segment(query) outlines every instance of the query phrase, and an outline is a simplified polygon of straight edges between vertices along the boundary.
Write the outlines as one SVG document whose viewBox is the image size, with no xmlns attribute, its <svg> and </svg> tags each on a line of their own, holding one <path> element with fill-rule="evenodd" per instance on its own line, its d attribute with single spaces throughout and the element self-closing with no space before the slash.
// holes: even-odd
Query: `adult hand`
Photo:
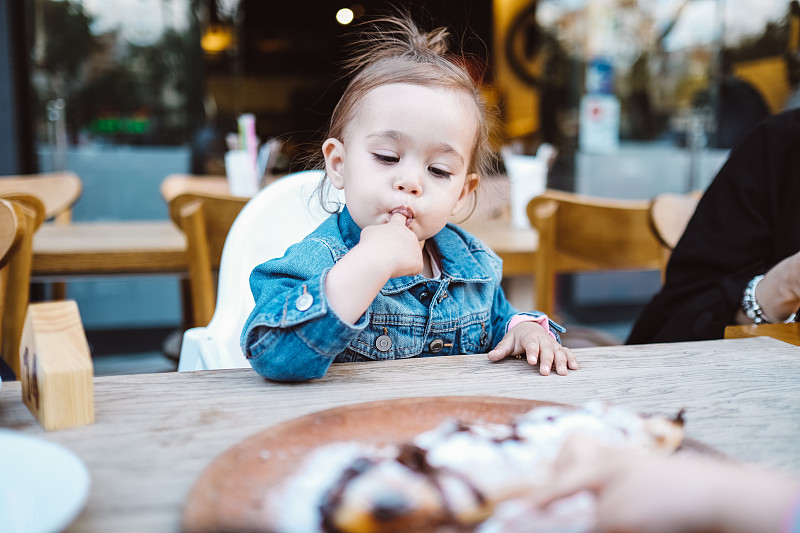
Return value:
<svg viewBox="0 0 800 533">
<path fill-rule="evenodd" d="M 798 496 L 800 488 L 799 482 L 778 474 L 734 463 L 699 457 L 664 456 L 608 446 L 581 435 L 574 435 L 568 439 L 554 463 L 551 478 L 532 498 L 542 507 L 556 500 L 584 490 L 594 493 L 597 499 L 597 532 L 637 531 L 659 533 L 698 531 L 764 532 L 780 531 L 782 521 Z"/>
</svg>

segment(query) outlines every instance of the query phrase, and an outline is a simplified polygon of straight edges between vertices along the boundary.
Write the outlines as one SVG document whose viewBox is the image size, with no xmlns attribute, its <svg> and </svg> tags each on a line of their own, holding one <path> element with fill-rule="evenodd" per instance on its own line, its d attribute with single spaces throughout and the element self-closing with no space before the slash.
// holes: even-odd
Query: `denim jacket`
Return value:
<svg viewBox="0 0 800 533">
<path fill-rule="evenodd" d="M 329 305 L 324 289 L 326 275 L 336 262 L 358 243 L 361 231 L 345 208 L 342 212 L 332 215 L 302 241 L 290 247 L 283 257 L 265 262 L 254 269 L 249 279 L 256 306 L 245 323 L 241 338 L 243 352 L 255 370 L 267 378 L 279 381 L 303 381 L 324 376 L 332 362 L 398 359 L 425 356 L 480 353 L 488 351 L 500 341 L 506 332 L 508 322 L 517 312 L 506 299 L 500 285 L 502 264 L 498 256 L 479 240 L 459 227 L 449 224 L 431 239 L 440 260 L 441 277 L 432 280 L 421 275 L 393 278 L 387 282 L 364 314 L 352 325 L 341 320 Z M 551 322 L 551 330 L 556 334 L 564 329 Z"/>
</svg>

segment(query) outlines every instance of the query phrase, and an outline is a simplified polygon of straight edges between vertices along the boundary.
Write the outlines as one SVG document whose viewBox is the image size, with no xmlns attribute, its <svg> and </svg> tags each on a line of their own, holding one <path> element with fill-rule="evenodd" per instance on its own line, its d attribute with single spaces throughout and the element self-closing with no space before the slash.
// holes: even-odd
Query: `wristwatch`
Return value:
<svg viewBox="0 0 800 533">
<path fill-rule="evenodd" d="M 745 289 L 741 305 L 746 316 L 756 324 L 772 323 L 778 323 L 769 319 L 763 312 L 756 299 L 756 288 L 758 284 L 764 277 L 764 275 L 757 275 L 749 281 Z M 780 323 L 789 323 L 795 320 L 796 313 L 793 313 L 790 317 Z"/>
</svg>

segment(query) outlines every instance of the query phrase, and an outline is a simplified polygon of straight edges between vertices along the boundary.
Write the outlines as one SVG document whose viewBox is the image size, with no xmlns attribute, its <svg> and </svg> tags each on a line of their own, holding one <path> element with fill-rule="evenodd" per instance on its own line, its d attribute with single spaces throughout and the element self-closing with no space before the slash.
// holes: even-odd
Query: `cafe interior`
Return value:
<svg viewBox="0 0 800 533">
<path fill-rule="evenodd" d="M 411 438 L 451 415 L 501 424 L 532 406 L 606 401 L 649 414 L 686 413 L 684 448 L 695 456 L 754 463 L 799 477 L 800 329 L 796 323 L 755 325 L 731 323 L 717 340 L 625 345 L 637 318 L 662 288 L 669 260 L 702 197 L 732 152 L 759 123 L 800 106 L 800 4 L 793 0 L 305 0 L 0 0 L 0 485 L 0 531 L 307 531 L 278 524 L 265 502 L 313 448 L 337 439 L 385 443 Z M 331 115 L 349 80 L 343 65 L 371 21 L 399 14 L 410 16 L 423 30 L 448 27 L 453 61 L 465 68 L 492 112 L 488 141 L 493 156 L 490 172 L 481 178 L 474 201 L 453 220 L 502 258 L 502 290 L 515 309 L 542 312 L 567 330 L 559 336 L 581 365 L 566 376 L 546 375 L 515 359 L 490 364 L 482 354 L 333 364 L 325 377 L 300 384 L 281 383 L 258 376 L 242 353 L 240 332 L 255 303 L 247 279 L 255 266 L 282 255 L 330 216 L 310 201 L 323 174 L 319 156 Z M 36 455 L 53 478 L 55 509 L 41 510 L 42 489 L 25 461 L 11 465 L 17 449 Z M 24 506 L 14 500 L 20 478 L 29 478 Z M 434 354 L 449 345 L 439 337 L 425 346 Z M 390 531 L 439 531 L 415 527 Z"/>
</svg>

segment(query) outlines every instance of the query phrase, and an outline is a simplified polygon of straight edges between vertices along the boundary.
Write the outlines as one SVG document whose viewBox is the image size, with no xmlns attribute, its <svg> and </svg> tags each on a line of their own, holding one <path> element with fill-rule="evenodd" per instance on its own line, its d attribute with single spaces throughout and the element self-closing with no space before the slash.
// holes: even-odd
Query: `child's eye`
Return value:
<svg viewBox="0 0 800 533">
<path fill-rule="evenodd" d="M 383 154 L 377 153 L 372 153 L 374 159 L 381 163 L 386 164 L 390 164 L 399 162 L 399 157 L 392 155 Z"/>
<path fill-rule="evenodd" d="M 437 167 L 431 166 L 427 168 L 431 173 L 438 177 L 444 178 L 448 178 L 451 177 L 451 173 L 443 169 Z"/>
</svg>

